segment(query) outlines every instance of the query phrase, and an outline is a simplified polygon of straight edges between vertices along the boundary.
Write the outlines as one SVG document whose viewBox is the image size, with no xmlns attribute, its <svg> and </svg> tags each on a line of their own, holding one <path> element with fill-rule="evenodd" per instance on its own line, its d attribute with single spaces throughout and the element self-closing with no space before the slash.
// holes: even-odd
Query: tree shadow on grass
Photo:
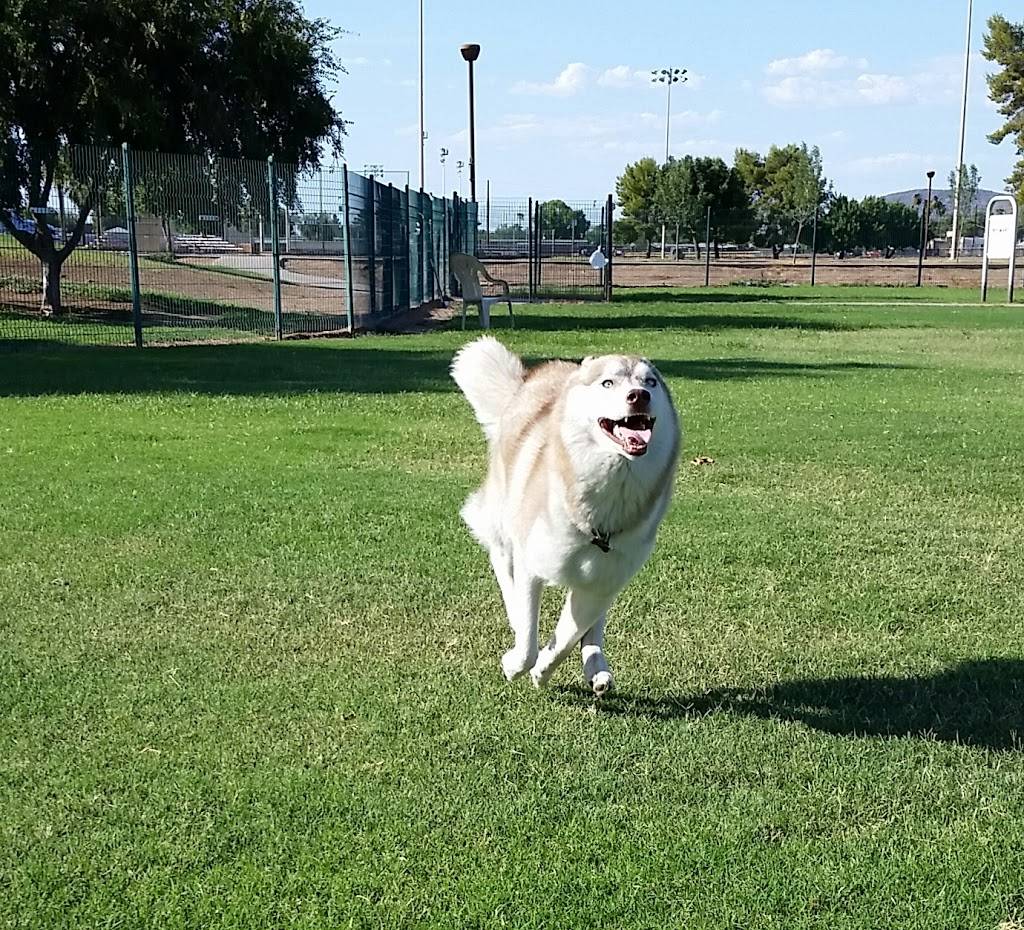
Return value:
<svg viewBox="0 0 1024 930">
<path fill-rule="evenodd" d="M 374 395 L 410 392 L 450 393 L 457 390 L 448 372 L 454 350 L 416 349 L 415 337 L 393 341 L 402 348 L 354 343 L 301 342 L 186 345 L 147 348 L 141 351 L 123 346 L 81 346 L 52 341 L 0 342 L 0 396 L 30 396 L 93 393 L 150 393 L 175 392 L 211 395 L 281 395 L 319 392 Z M 873 368 L 882 369 L 899 367 L 850 362 L 803 364 L 744 358 L 669 360 L 659 366 L 668 377 L 706 380 L 739 380 L 766 377 L 829 377 Z"/>
<path fill-rule="evenodd" d="M 1024 750 L 1024 660 L 991 657 L 965 662 L 934 675 L 899 677 L 863 676 L 785 681 L 763 690 L 720 689 L 693 696 L 616 693 L 598 702 L 598 712 L 656 720 L 693 719 L 717 713 L 742 714 L 767 719 L 799 722 L 826 733 L 850 737 L 915 737 L 1003 751 Z M 559 699 L 571 704 L 594 704 L 594 699 L 579 687 L 560 690 Z"/>
</svg>

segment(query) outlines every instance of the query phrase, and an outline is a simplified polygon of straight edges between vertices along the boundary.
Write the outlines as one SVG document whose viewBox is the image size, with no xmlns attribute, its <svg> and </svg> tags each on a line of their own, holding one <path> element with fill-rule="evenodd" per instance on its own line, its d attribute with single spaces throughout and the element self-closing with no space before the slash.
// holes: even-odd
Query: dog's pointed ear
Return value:
<svg viewBox="0 0 1024 930">
<path fill-rule="evenodd" d="M 581 366 L 587 365 L 594 360 L 595 356 L 586 356 L 580 362 Z"/>
</svg>

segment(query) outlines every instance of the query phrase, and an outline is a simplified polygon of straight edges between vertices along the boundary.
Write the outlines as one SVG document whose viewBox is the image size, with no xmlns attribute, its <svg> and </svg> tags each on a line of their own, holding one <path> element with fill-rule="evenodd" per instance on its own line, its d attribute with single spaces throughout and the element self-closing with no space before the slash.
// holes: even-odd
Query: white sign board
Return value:
<svg viewBox="0 0 1024 930">
<path fill-rule="evenodd" d="M 1008 275 L 1007 301 L 1012 303 L 1014 282 L 1017 233 L 1017 204 L 1013 195 L 995 195 L 989 202 L 986 211 L 986 227 L 983 252 L 981 297 L 983 301 L 987 298 L 988 270 L 989 262 L 993 260 L 1009 260 Z M 993 208 L 999 203 L 1006 212 L 995 213 Z"/>
<path fill-rule="evenodd" d="M 988 259 L 1005 260 L 1010 259 L 1015 247 L 1016 229 L 1015 216 L 1009 213 L 1004 214 L 993 214 L 989 216 L 985 239 L 986 239 Z"/>
</svg>

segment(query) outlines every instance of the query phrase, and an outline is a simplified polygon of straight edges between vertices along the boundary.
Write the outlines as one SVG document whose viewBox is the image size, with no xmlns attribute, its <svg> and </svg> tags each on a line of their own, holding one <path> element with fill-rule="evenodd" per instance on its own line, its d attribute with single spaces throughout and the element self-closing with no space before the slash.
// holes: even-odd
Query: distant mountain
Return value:
<svg viewBox="0 0 1024 930">
<path fill-rule="evenodd" d="M 922 201 L 927 197 L 927 188 L 918 188 L 881 195 L 887 201 L 901 203 L 908 206 L 913 206 L 913 197 L 919 194 Z M 979 189 L 975 198 L 975 205 L 980 211 L 984 210 L 991 198 L 1002 192 L 984 189 Z M 953 193 L 950 189 L 939 189 L 933 188 L 932 195 L 944 203 L 948 211 L 952 211 Z"/>
</svg>

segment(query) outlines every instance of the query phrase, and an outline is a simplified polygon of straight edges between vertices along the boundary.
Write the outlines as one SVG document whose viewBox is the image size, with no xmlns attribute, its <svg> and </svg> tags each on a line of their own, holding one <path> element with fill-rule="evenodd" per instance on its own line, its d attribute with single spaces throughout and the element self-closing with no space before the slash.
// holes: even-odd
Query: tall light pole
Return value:
<svg viewBox="0 0 1024 930">
<path fill-rule="evenodd" d="M 474 90 L 474 73 L 473 64 L 478 59 L 481 47 L 477 44 L 465 44 L 460 47 L 460 53 L 468 65 L 469 113 L 469 159 L 470 197 L 471 201 L 476 202 L 476 174 L 475 141 Z"/>
<path fill-rule="evenodd" d="M 424 111 L 424 0 L 420 0 L 419 7 L 419 118 L 420 174 L 419 185 L 421 191 L 425 188 L 425 143 L 426 139 Z"/>
<path fill-rule="evenodd" d="M 664 83 L 667 88 L 666 129 L 665 160 L 666 165 L 669 160 L 669 151 L 671 108 L 671 89 L 673 84 L 686 82 L 687 69 L 670 68 L 652 70 L 651 83 Z M 661 229 L 661 259 L 665 258 L 666 236 L 666 226 L 663 221 Z"/>
<path fill-rule="evenodd" d="M 922 213 L 922 227 L 917 278 L 917 286 L 920 287 L 922 282 L 923 259 L 928 237 L 930 216 L 930 206 L 932 198 L 932 184 L 935 173 L 935 170 L 929 170 L 926 174 L 928 181 L 928 189 L 927 196 Z"/>
<path fill-rule="evenodd" d="M 446 197 L 445 180 L 445 171 L 446 157 L 450 154 L 447 148 L 441 147 L 440 152 L 441 176 L 442 180 L 440 193 L 442 198 Z"/>
<path fill-rule="evenodd" d="M 963 82 L 958 156 L 953 204 L 952 229 L 953 231 L 950 252 L 950 260 L 956 260 L 959 252 L 959 207 L 963 168 L 968 89 L 970 44 L 971 34 L 972 0 L 968 0 Z"/>
</svg>

